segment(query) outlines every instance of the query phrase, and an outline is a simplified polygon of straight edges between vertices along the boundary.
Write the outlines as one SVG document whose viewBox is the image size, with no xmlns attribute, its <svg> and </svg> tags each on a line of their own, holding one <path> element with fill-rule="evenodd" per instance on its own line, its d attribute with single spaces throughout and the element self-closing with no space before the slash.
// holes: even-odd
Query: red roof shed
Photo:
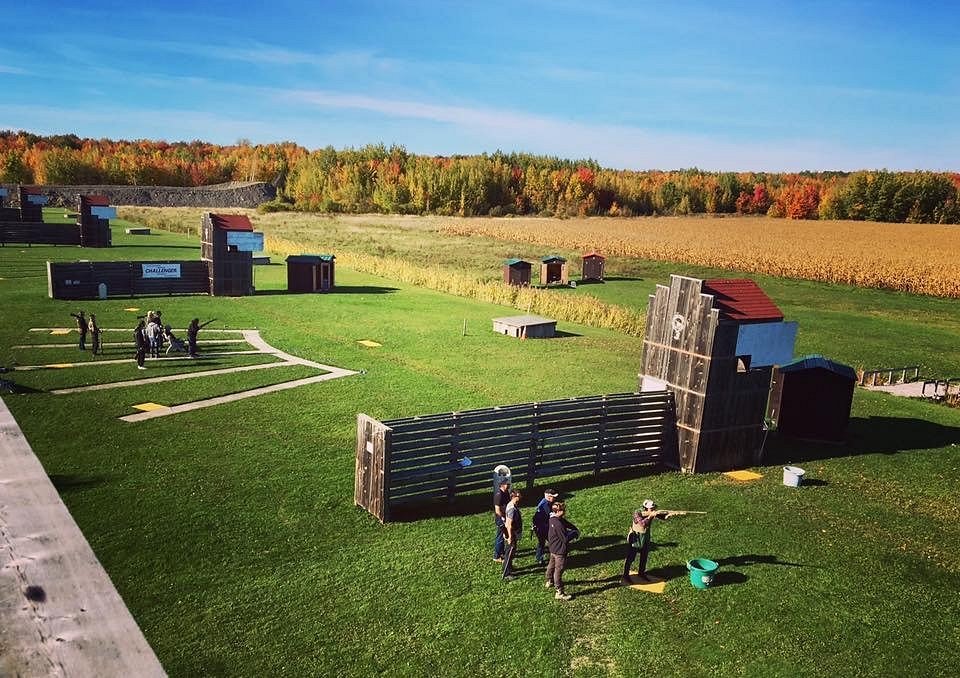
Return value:
<svg viewBox="0 0 960 678">
<path fill-rule="evenodd" d="M 784 315 L 776 305 L 760 288 L 754 281 L 747 279 L 712 279 L 703 281 L 702 292 L 714 296 L 714 306 L 720 310 L 720 319 L 733 320 L 742 323 L 783 321 Z"/>
</svg>

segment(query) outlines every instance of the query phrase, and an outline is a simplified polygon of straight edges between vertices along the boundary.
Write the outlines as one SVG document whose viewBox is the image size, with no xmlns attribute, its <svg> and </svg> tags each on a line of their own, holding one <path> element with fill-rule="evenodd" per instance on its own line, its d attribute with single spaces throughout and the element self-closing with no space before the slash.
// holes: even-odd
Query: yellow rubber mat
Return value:
<svg viewBox="0 0 960 678">
<path fill-rule="evenodd" d="M 664 593 L 666 585 L 666 581 L 652 580 L 648 583 L 640 583 L 635 577 L 631 576 L 631 581 L 639 582 L 630 585 L 631 589 L 642 591 L 650 593 L 660 594 Z"/>
<path fill-rule="evenodd" d="M 131 407 L 145 412 L 163 409 L 167 409 L 167 406 L 162 405 L 150 402 L 146 403 L 138 404 Z"/>
<path fill-rule="evenodd" d="M 358 343 L 364 346 L 371 347 L 381 347 L 383 344 L 370 340 L 358 340 L 357 344 Z"/>
<path fill-rule="evenodd" d="M 762 475 L 757 473 L 743 470 L 738 471 L 725 472 L 724 475 L 734 480 L 744 482 L 762 478 Z"/>
<path fill-rule="evenodd" d="M 51 330 L 50 334 L 53 335 L 65 335 L 70 333 L 72 331 L 69 329 L 53 329 L 55 330 Z"/>
<path fill-rule="evenodd" d="M 124 308 L 123 310 L 130 312 L 135 312 L 140 310 L 139 308 L 131 307 L 129 308 Z"/>
</svg>

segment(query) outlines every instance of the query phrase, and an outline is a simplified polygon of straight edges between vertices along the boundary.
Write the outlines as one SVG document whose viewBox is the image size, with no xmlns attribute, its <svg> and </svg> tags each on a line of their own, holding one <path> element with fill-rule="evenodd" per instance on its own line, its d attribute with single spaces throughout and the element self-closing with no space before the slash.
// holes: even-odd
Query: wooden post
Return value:
<svg viewBox="0 0 960 678">
<path fill-rule="evenodd" d="M 539 403 L 532 403 L 533 412 L 530 441 L 528 454 L 527 477 L 527 490 L 532 490 L 534 485 L 536 469 L 536 462 L 540 446 L 539 435 L 539 419 L 540 415 L 539 408 Z"/>
<path fill-rule="evenodd" d="M 604 452 L 604 445 L 606 434 L 607 412 L 607 396 L 604 394 L 601 398 L 601 417 L 598 428 L 598 434 L 596 454 L 594 468 L 594 476 L 598 476 L 602 468 L 602 463 Z"/>
</svg>

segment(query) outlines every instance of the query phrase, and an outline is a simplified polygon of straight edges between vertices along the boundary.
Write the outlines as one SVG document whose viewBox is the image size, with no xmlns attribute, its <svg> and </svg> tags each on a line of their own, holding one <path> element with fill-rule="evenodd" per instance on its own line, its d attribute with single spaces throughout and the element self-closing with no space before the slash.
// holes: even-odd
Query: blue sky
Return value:
<svg viewBox="0 0 960 678">
<path fill-rule="evenodd" d="M 310 148 L 399 143 L 414 153 L 450 155 L 501 150 L 593 159 L 612 168 L 794 171 L 866 168 L 960 170 L 960 133 L 956 124 L 960 90 L 960 5 L 948 2 L 722 2 L 567 0 L 448 2 L 412 0 L 284 1 L 257 3 L 171 1 L 151 5 L 126 2 L 30 2 L 31 21 L 6 11 L 5 38 L 0 44 L 0 128 L 108 138 L 269 142 L 290 140 Z"/>
</svg>

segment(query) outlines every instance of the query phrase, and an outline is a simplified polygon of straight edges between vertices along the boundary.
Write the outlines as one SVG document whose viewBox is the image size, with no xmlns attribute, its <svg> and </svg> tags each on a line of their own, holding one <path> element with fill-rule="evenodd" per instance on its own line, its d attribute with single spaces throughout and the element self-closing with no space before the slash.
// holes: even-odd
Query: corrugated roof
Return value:
<svg viewBox="0 0 960 678">
<path fill-rule="evenodd" d="M 253 231 L 253 227 L 248 217 L 244 215 L 220 214 L 211 213 L 211 218 L 215 226 L 224 230 L 233 231 Z"/>
<path fill-rule="evenodd" d="M 565 263 L 566 259 L 558 255 L 547 255 L 540 260 L 544 263 Z"/>
<path fill-rule="evenodd" d="M 857 377 L 855 370 L 851 367 L 843 364 L 832 361 L 819 354 L 811 354 L 797 359 L 783 365 L 779 368 L 781 372 L 796 372 L 809 369 L 825 369 L 855 381 Z"/>
<path fill-rule="evenodd" d="M 713 279 L 703 281 L 702 292 L 714 296 L 714 306 L 720 310 L 721 319 L 733 320 L 743 322 L 759 322 L 780 321 L 784 319 L 783 313 L 776 305 L 760 288 L 754 281 L 747 279 Z"/>
<path fill-rule="evenodd" d="M 504 263 L 509 266 L 514 266 L 518 264 L 524 264 L 529 267 L 531 264 L 522 259 L 516 258 L 512 258 L 511 259 L 507 259 Z"/>
</svg>

